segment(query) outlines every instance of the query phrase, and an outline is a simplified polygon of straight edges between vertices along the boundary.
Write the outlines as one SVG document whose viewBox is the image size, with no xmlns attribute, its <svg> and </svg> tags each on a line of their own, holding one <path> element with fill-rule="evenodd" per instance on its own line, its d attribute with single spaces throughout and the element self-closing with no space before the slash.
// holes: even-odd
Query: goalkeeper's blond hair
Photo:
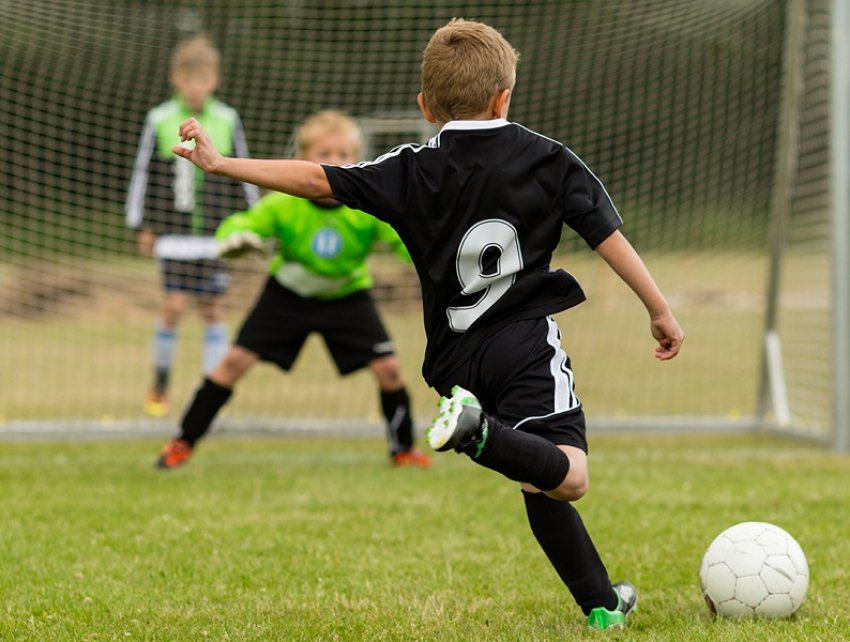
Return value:
<svg viewBox="0 0 850 642">
<path fill-rule="evenodd" d="M 461 19 L 454 19 L 434 33 L 424 51 L 422 66 L 422 91 L 424 103 L 433 116 L 440 122 L 469 119 L 485 111 L 494 95 L 506 89 L 513 90 L 519 54 L 497 30 L 483 23 Z"/>
<path fill-rule="evenodd" d="M 338 133 L 351 134 L 358 158 L 362 150 L 362 131 L 356 121 L 344 112 L 336 110 L 323 110 L 309 116 L 297 130 L 295 141 L 296 152 L 300 156 L 305 155 L 315 140 L 321 136 Z"/>
</svg>

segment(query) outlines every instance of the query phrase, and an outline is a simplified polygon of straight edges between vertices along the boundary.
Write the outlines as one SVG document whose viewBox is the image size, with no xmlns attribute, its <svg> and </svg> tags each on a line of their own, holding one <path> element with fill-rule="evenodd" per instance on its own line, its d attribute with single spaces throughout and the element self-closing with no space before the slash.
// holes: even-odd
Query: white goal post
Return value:
<svg viewBox="0 0 850 642">
<path fill-rule="evenodd" d="M 832 89 L 832 133 L 831 137 L 832 173 L 831 181 L 833 221 L 834 299 L 834 318 L 833 325 L 835 350 L 834 385 L 834 409 L 833 424 L 835 449 L 840 452 L 850 452 L 850 74 L 846 63 L 850 60 L 850 6 L 841 0 L 832 0 L 831 50 L 833 63 L 831 67 Z"/>
<path fill-rule="evenodd" d="M 850 57 L 850 11 L 843 1 L 788 0 L 787 8 L 784 82 L 770 238 L 770 267 L 767 295 L 758 423 L 769 430 L 810 437 L 831 443 L 837 452 L 850 452 L 850 286 L 850 124 L 850 78 L 845 65 L 836 63 Z M 818 183 L 826 188 L 812 188 Z"/>
</svg>

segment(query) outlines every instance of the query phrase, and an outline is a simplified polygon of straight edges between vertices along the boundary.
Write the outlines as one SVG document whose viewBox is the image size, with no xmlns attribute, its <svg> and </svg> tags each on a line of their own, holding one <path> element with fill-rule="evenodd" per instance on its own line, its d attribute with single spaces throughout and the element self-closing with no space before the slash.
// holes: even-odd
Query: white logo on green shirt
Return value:
<svg viewBox="0 0 850 642">
<path fill-rule="evenodd" d="M 311 247 L 314 253 L 321 258 L 330 259 L 335 257 L 340 253 L 342 246 L 342 237 L 336 230 L 328 228 L 322 228 L 316 232 L 312 238 Z"/>
</svg>

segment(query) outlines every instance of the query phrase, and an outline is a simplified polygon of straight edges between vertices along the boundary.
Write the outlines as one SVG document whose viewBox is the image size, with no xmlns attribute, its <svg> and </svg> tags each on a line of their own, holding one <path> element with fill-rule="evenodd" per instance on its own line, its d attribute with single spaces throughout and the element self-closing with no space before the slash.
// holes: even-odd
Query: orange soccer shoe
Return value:
<svg viewBox="0 0 850 642">
<path fill-rule="evenodd" d="M 161 452 L 156 465 L 158 469 L 173 469 L 185 464 L 191 456 L 192 450 L 192 446 L 186 441 L 182 439 L 176 438 L 168 442 Z"/>
<path fill-rule="evenodd" d="M 410 450 L 396 453 L 392 456 L 392 465 L 399 467 L 406 467 L 410 466 L 426 468 L 431 466 L 432 463 L 430 457 L 415 448 Z"/>
</svg>

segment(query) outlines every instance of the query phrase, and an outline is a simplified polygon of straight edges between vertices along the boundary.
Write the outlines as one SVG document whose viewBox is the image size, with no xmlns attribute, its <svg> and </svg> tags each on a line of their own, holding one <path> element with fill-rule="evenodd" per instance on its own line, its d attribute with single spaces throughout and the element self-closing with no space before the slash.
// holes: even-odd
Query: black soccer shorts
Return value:
<svg viewBox="0 0 850 642">
<path fill-rule="evenodd" d="M 163 259 L 159 261 L 161 271 L 163 288 L 167 291 L 181 291 L 196 295 L 222 295 L 227 292 L 230 282 L 230 273 L 222 261 L 213 259 L 193 260 L 183 260 Z"/>
<path fill-rule="evenodd" d="M 453 385 L 459 385 L 473 392 L 480 401 L 485 412 L 494 415 L 509 426 L 542 436 L 557 445 L 572 445 L 587 452 L 585 417 L 579 399 L 575 396 L 574 381 L 570 359 L 560 346 L 561 335 L 556 322 L 550 316 L 513 322 L 492 334 L 475 353 L 438 387 L 438 393 L 449 397 Z"/>
<path fill-rule="evenodd" d="M 253 309 L 244 322 L 237 336 L 236 344 L 259 355 L 261 360 L 275 364 L 285 371 L 290 370 L 309 335 L 314 332 L 321 335 L 340 374 L 344 375 L 362 368 L 377 358 L 394 354 L 393 347 L 369 291 L 361 290 L 339 299 L 326 300 L 302 297 L 282 286 L 271 276 Z"/>
</svg>

